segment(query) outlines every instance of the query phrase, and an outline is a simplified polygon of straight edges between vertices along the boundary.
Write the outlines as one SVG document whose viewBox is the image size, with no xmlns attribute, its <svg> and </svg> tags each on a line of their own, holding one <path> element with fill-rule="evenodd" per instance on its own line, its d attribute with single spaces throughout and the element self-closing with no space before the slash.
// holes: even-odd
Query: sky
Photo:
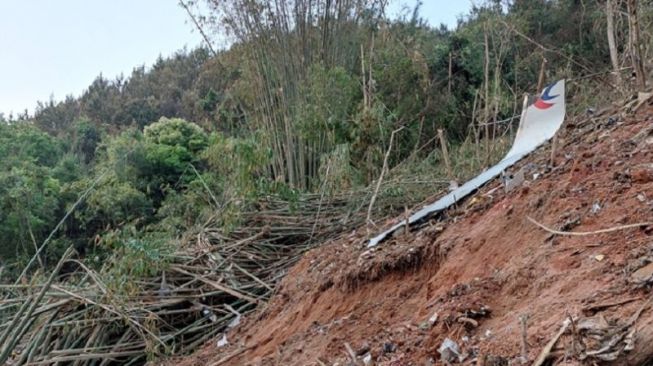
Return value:
<svg viewBox="0 0 653 366">
<path fill-rule="evenodd" d="M 129 75 L 134 67 L 152 65 L 160 55 L 165 57 L 185 47 L 191 49 L 201 45 L 202 38 L 189 21 L 183 8 L 179 7 L 175 0 L 0 0 L 0 112 L 6 115 L 22 113 L 26 108 L 32 114 L 37 101 L 62 100 L 68 95 L 79 96 L 99 74 L 111 79 L 121 74 Z M 467 12 L 471 5 L 471 0 L 423 0 L 421 14 L 431 25 L 438 26 L 441 22 L 455 28 L 457 16 Z M 395 17 L 405 7 L 408 15 L 417 0 L 395 0 L 389 8 L 389 14 Z"/>
</svg>

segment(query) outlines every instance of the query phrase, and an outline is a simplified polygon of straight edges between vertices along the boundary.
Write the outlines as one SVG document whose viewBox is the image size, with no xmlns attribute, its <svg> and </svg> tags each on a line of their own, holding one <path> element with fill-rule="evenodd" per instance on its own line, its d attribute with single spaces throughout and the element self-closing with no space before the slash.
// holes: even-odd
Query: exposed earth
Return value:
<svg viewBox="0 0 653 366">
<path fill-rule="evenodd" d="M 427 365 L 460 364 L 489 366 L 515 364 L 533 364 L 541 353 L 549 364 L 588 364 L 641 365 L 653 359 L 653 308 L 649 307 L 651 276 L 653 272 L 653 225 L 632 225 L 653 222 L 653 107 L 647 104 L 630 114 L 616 109 L 566 122 L 558 136 L 553 165 L 550 143 L 512 168 L 525 171 L 525 182 L 508 193 L 497 178 L 445 214 L 405 233 L 401 232 L 372 250 L 366 249 L 367 227 L 311 251 L 289 272 L 269 304 L 244 319 L 240 326 L 225 334 L 229 345 L 218 347 L 217 338 L 191 357 L 169 361 L 170 365 Z M 438 350 L 447 337 L 457 345 L 460 357 L 450 349 Z M 394 223 L 388 222 L 370 229 L 373 234 Z M 561 233 L 556 234 L 539 227 L 536 223 Z"/>
</svg>

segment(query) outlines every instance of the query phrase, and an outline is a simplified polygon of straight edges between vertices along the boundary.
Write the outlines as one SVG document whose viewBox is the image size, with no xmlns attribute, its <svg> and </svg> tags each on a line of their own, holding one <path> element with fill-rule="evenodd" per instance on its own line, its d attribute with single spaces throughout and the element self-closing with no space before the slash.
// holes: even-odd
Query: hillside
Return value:
<svg viewBox="0 0 653 366">
<path fill-rule="evenodd" d="M 287 275 L 269 305 L 247 318 L 240 327 L 227 333 L 228 346 L 218 347 L 214 340 L 194 357 L 173 362 L 177 365 L 331 365 L 362 364 L 368 352 L 376 365 L 442 365 L 438 348 L 447 336 L 459 345 L 466 364 L 501 365 L 518 362 L 523 347 L 521 317 L 526 316 L 527 356 L 532 363 L 569 317 L 573 320 L 549 355 L 560 364 L 589 364 L 606 360 L 615 365 L 641 365 L 653 359 L 649 345 L 653 337 L 653 312 L 647 301 L 652 270 L 653 170 L 650 164 L 653 145 L 653 108 L 649 104 L 633 114 L 612 108 L 599 115 L 567 121 L 565 130 L 560 132 L 554 166 L 550 167 L 551 147 L 542 148 L 513 169 L 528 168 L 524 185 L 506 194 L 499 180 L 492 181 L 441 219 L 407 234 L 401 234 L 371 250 L 365 250 L 366 236 L 364 227 L 307 253 Z M 565 233 L 553 234 L 531 223 L 529 219 Z M 351 360 L 346 344 L 358 355 L 356 361 Z M 649 222 L 639 227 L 619 228 L 624 225 Z M 595 231 L 618 227 L 610 232 L 591 233 Z"/>
</svg>

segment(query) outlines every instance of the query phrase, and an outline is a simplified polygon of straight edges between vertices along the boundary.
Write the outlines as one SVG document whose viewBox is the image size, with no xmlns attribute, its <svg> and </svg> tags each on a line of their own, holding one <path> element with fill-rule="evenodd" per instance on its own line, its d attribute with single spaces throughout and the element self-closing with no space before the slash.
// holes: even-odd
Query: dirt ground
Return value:
<svg viewBox="0 0 653 366">
<path fill-rule="evenodd" d="M 568 319 L 573 320 L 548 356 L 556 364 L 589 364 L 606 362 L 617 365 L 643 361 L 652 339 L 653 310 L 648 307 L 650 277 L 653 272 L 653 224 L 586 235 L 555 235 L 535 225 L 529 218 L 549 228 L 566 232 L 589 232 L 653 220 L 653 108 L 645 105 L 639 112 L 624 118 L 608 114 L 566 125 L 558 138 L 554 168 L 550 166 L 551 146 L 541 149 L 512 169 L 525 169 L 526 182 L 519 188 L 506 193 L 497 178 L 443 216 L 407 233 L 400 233 L 371 251 L 366 248 L 367 229 L 363 228 L 308 253 L 285 278 L 270 303 L 227 334 L 228 346 L 217 347 L 217 338 L 193 356 L 169 362 L 175 365 L 442 365 L 446 361 L 470 365 L 517 365 L 526 353 L 530 365 Z M 447 337 L 457 343 L 462 360 L 437 350 Z M 611 348 L 597 353 L 591 350 Z"/>
</svg>

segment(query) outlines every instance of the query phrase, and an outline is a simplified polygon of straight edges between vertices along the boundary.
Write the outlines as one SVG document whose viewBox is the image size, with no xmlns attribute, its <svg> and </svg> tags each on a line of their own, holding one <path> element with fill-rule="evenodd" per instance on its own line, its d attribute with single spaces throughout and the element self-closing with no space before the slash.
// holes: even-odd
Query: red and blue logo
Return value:
<svg viewBox="0 0 653 366">
<path fill-rule="evenodd" d="M 544 110 L 545 110 L 553 106 L 555 103 L 549 102 L 551 101 L 559 96 L 560 95 L 550 95 L 550 92 L 555 83 L 547 86 L 542 93 L 540 97 L 538 97 L 534 103 L 534 106 L 539 109 Z"/>
</svg>

